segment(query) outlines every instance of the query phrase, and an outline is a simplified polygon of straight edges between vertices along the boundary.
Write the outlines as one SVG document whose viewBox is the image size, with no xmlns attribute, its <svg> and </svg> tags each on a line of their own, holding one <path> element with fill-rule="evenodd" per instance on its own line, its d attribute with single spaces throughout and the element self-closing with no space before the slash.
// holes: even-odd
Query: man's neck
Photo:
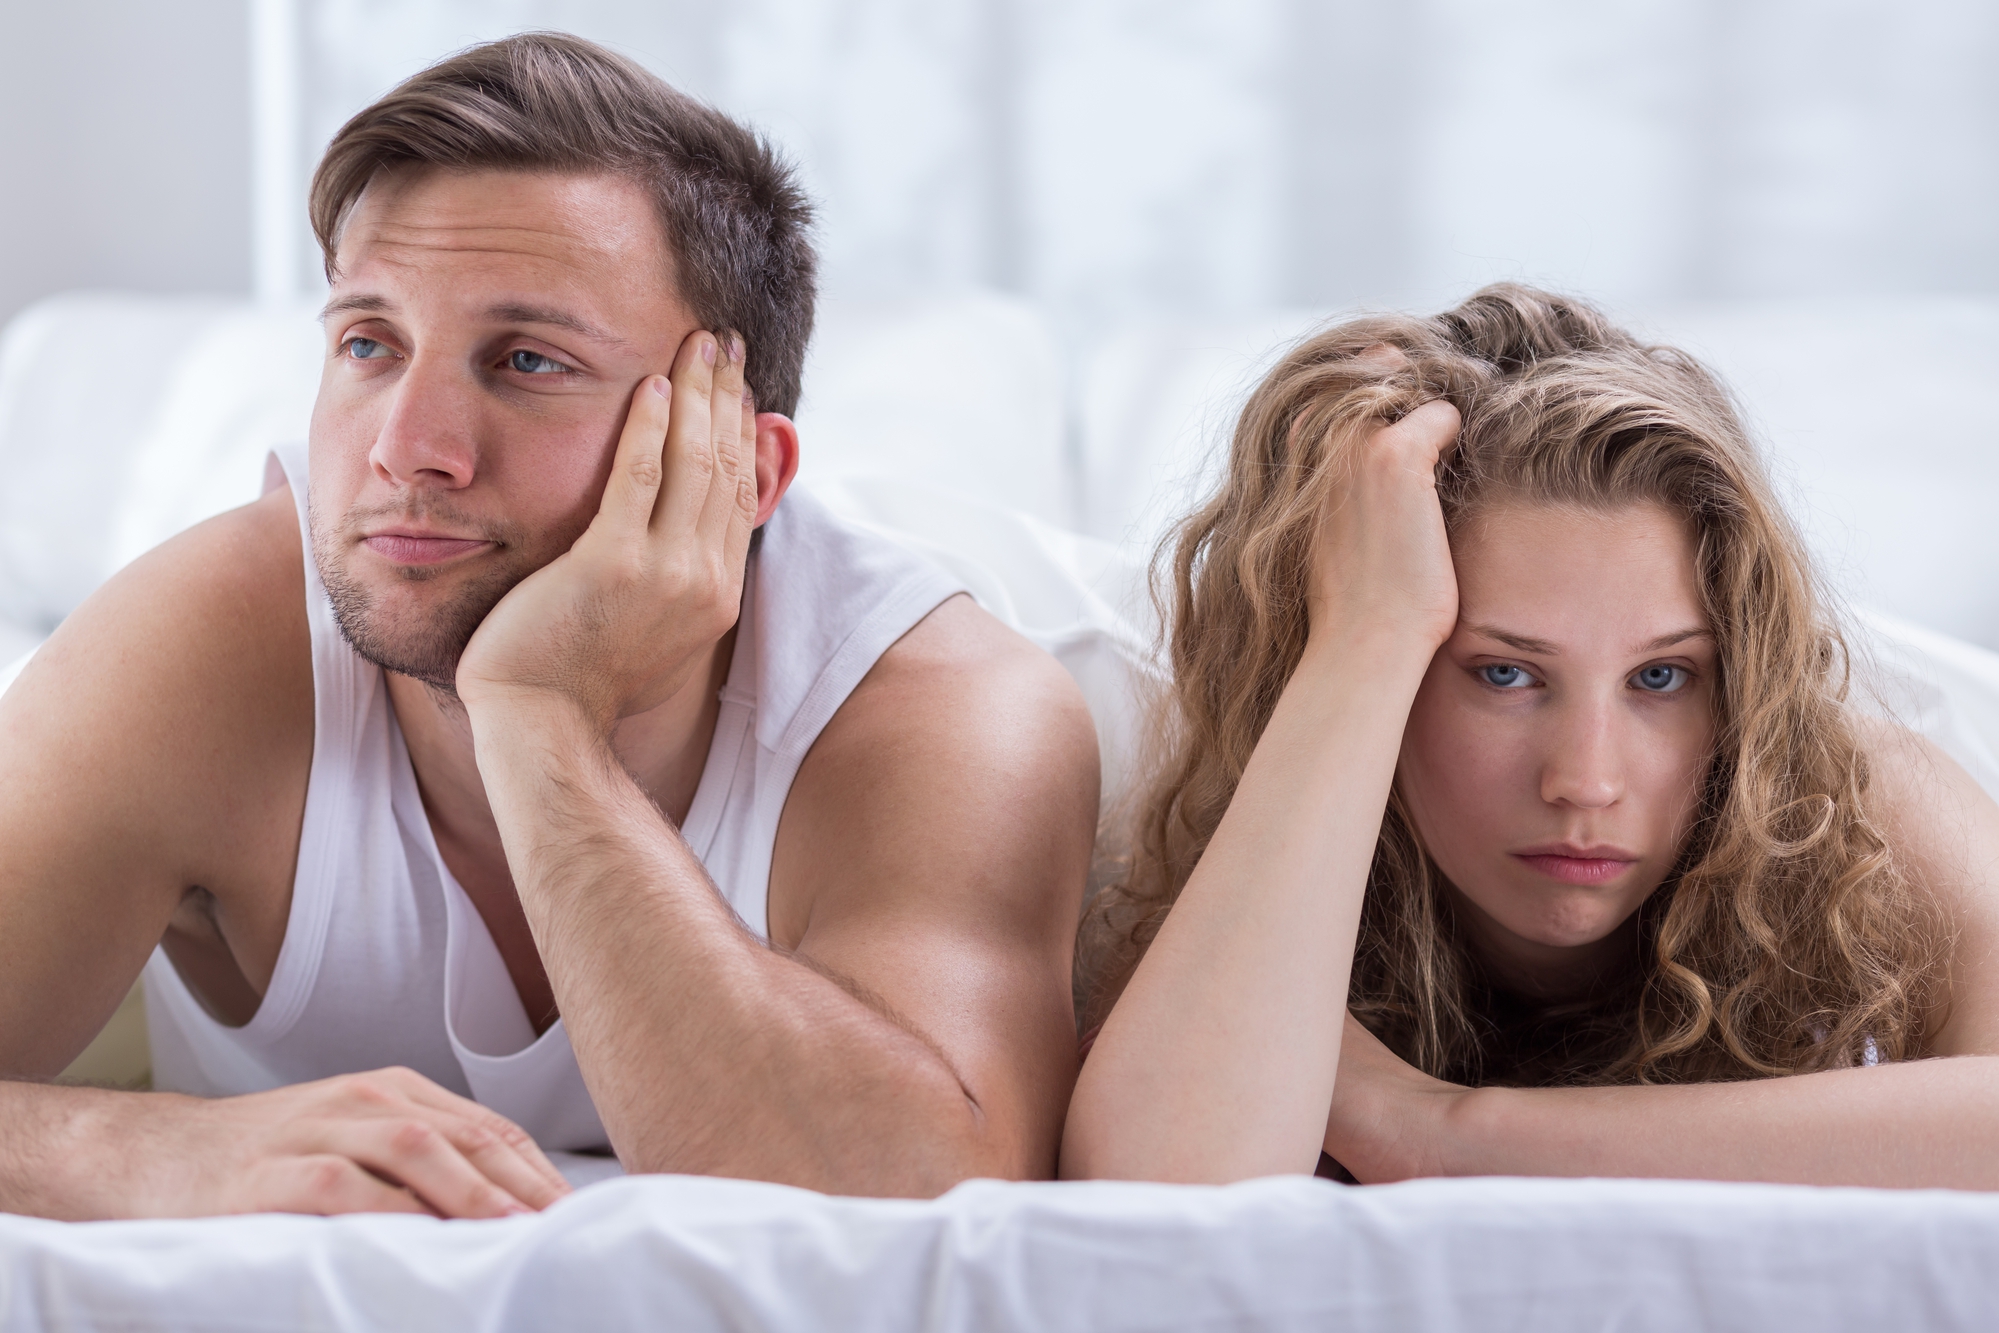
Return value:
<svg viewBox="0 0 1999 1333">
<path fill-rule="evenodd" d="M 736 635 L 733 629 L 709 649 L 709 662 L 676 694 L 650 710 L 619 720 L 611 737 L 615 755 L 676 826 L 685 820 L 700 780 L 718 716 L 720 691 L 727 678 Z M 460 844 L 497 844 L 498 832 L 478 769 L 470 725 L 464 709 L 455 698 L 410 677 L 385 672 L 391 699 L 434 830 L 451 832 Z"/>
</svg>

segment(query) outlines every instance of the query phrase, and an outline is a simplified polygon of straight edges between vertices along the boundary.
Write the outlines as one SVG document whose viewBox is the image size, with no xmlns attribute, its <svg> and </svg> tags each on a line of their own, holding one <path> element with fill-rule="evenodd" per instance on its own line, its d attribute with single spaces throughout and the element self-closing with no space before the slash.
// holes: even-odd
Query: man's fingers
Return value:
<svg viewBox="0 0 1999 1333">
<path fill-rule="evenodd" d="M 268 1170 L 253 1192 L 253 1209 L 325 1216 L 353 1213 L 404 1213 L 425 1214 L 431 1211 L 407 1190 L 379 1179 L 347 1157 L 332 1152 L 287 1159 Z"/>
<path fill-rule="evenodd" d="M 667 377 L 655 375 L 646 377 L 634 391 L 599 511 L 621 523 L 648 524 L 656 505 L 663 476 L 662 454 L 670 417 L 672 389 Z"/>
<path fill-rule="evenodd" d="M 571 1192 L 571 1186 L 525 1130 L 490 1109 L 455 1094 L 412 1072 L 398 1091 L 423 1112 L 486 1175 L 520 1201 L 539 1210 Z"/>
<path fill-rule="evenodd" d="M 704 541 L 721 545 L 733 567 L 737 562 L 738 547 L 746 543 L 749 525 L 741 520 L 745 479 L 754 497 L 755 436 L 754 413 L 745 402 L 746 345 L 740 335 L 728 330 L 721 335 L 722 352 L 718 359 L 714 378 L 712 408 L 713 432 L 711 446 L 714 468 L 713 482 L 702 511 L 701 536 Z"/>
<path fill-rule="evenodd" d="M 572 1191 L 570 1186 L 527 1135 L 509 1122 L 500 1121 L 517 1139 L 490 1125 L 478 1121 L 464 1120 L 439 1126 L 460 1153 L 499 1187 L 528 1207 L 541 1210 Z"/>
<path fill-rule="evenodd" d="M 711 406 L 715 388 L 716 368 L 722 357 L 715 334 L 699 329 L 686 338 L 676 357 L 672 373 L 674 400 L 663 457 L 665 476 L 661 495 L 653 515 L 654 531 L 685 535 L 696 528 L 705 505 L 714 471 Z"/>
<path fill-rule="evenodd" d="M 438 1215 L 459 1218 L 496 1218 L 530 1211 L 524 1203 L 468 1161 L 443 1131 L 423 1117 L 327 1121 L 317 1137 L 325 1147 L 379 1176 L 404 1186 Z"/>
</svg>

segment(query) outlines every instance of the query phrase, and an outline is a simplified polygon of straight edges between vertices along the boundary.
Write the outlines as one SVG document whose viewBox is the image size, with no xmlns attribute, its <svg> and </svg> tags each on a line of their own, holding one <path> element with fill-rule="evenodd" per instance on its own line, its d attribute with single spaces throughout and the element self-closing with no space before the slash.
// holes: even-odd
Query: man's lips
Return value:
<svg viewBox="0 0 1999 1333">
<path fill-rule="evenodd" d="M 378 555 L 396 564 L 409 565 L 435 564 L 493 545 L 490 541 L 405 531 L 387 531 L 373 534 L 363 538 L 363 544 Z"/>
<path fill-rule="evenodd" d="M 1637 863 L 1637 857 L 1625 850 L 1613 847 L 1560 847 L 1532 847 L 1512 855 L 1531 868 L 1561 882 L 1582 885 L 1603 884 L 1616 878 Z"/>
</svg>

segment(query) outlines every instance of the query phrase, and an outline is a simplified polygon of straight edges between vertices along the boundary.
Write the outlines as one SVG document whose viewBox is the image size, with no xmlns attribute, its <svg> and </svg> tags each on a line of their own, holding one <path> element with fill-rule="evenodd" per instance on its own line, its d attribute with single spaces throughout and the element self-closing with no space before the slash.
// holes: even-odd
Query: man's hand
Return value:
<svg viewBox="0 0 1999 1333">
<path fill-rule="evenodd" d="M 568 1185 L 527 1134 L 508 1120 L 405 1069 L 391 1068 L 214 1101 L 159 1094 L 97 1093 L 80 1089 L 16 1089 L 74 1096 L 75 1106 L 57 1107 L 84 1145 L 123 1142 L 129 1154 L 122 1163 L 107 1163 L 85 1146 L 72 1154 L 75 1179 L 59 1211 L 70 1215 L 180 1217 L 277 1211 L 327 1215 L 356 1212 L 426 1213 L 452 1218 L 497 1218 L 541 1209 L 569 1192 Z"/>
<path fill-rule="evenodd" d="M 1428 1076 L 1399 1058 L 1350 1014 L 1345 1017 L 1336 1085 L 1323 1148 L 1365 1184 L 1442 1174 L 1449 1114 L 1471 1090 Z"/>
<path fill-rule="evenodd" d="M 758 508 L 755 413 L 744 392 L 744 346 L 739 336 L 696 331 L 681 345 L 670 379 L 651 375 L 636 389 L 597 516 L 570 550 L 510 590 L 480 626 L 461 657 L 456 685 L 468 708 L 494 698 L 546 698 L 574 707 L 604 734 L 618 718 L 656 706 L 682 688 L 704 649 L 728 632 L 738 616 L 747 548 Z"/>
</svg>

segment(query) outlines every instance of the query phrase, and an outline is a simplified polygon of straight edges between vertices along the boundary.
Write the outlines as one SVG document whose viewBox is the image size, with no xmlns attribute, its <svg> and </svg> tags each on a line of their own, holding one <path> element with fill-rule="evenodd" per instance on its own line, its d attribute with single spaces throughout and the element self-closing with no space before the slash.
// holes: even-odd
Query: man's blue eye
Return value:
<svg viewBox="0 0 1999 1333">
<path fill-rule="evenodd" d="M 378 359 L 390 355 L 389 349 L 377 340 L 357 337 L 347 341 L 347 353 L 355 359 Z"/>
<path fill-rule="evenodd" d="M 1648 692 L 1665 693 L 1675 692 L 1684 686 L 1690 678 L 1690 674 L 1682 667 L 1666 665 L 1654 665 L 1643 668 L 1632 677 L 1632 682 L 1639 688 Z"/>
<path fill-rule="evenodd" d="M 1490 665 L 1478 669 L 1478 674 L 1485 683 L 1503 689 L 1519 688 L 1531 683 L 1532 677 L 1523 669 L 1515 665 Z"/>
<path fill-rule="evenodd" d="M 528 350 L 522 349 L 510 353 L 509 362 L 511 368 L 518 372 L 526 374 L 538 374 L 561 373 L 569 368 L 550 358 Z"/>
</svg>

